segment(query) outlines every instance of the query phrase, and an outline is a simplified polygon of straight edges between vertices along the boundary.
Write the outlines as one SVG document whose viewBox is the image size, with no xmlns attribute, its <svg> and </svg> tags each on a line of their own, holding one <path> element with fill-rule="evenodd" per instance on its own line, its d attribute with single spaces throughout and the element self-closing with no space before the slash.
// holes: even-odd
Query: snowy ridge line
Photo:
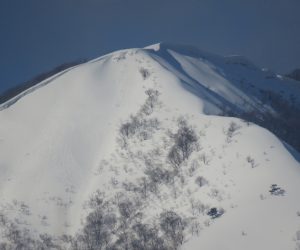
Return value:
<svg viewBox="0 0 300 250">
<path fill-rule="evenodd" d="M 16 103 L 18 101 L 23 97 L 44 86 L 45 86 L 57 78 L 77 67 L 81 66 L 82 65 L 86 63 L 82 63 L 64 70 L 42 81 L 41 82 L 34 85 L 23 91 L 17 95 L 8 100 L 0 105 L 0 111 L 1 111 L 8 108 L 12 105 Z"/>
</svg>

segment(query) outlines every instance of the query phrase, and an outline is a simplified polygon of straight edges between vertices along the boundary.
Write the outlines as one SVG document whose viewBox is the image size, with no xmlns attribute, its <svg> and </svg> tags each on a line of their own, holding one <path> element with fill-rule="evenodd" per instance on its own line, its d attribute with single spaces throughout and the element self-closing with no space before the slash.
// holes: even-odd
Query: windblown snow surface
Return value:
<svg viewBox="0 0 300 250">
<path fill-rule="evenodd" d="M 139 222 L 156 226 L 158 232 L 164 238 L 160 225 L 161 213 L 171 211 L 182 217 L 183 239 L 177 248 L 186 250 L 253 249 L 300 249 L 300 173 L 299 154 L 290 146 L 279 139 L 267 130 L 252 123 L 223 115 L 225 110 L 239 113 L 260 111 L 277 112 L 261 102 L 261 92 L 268 91 L 279 93 L 288 101 L 292 95 L 299 104 L 300 89 L 297 83 L 257 67 L 243 57 L 237 56 L 222 57 L 188 47 L 165 44 L 158 44 L 141 49 L 130 49 L 115 52 L 67 70 L 31 88 L 0 106 L 0 197 L 1 231 L 0 244 L 8 249 L 12 237 L 8 236 L 11 227 L 19 231 L 25 230 L 34 239 L 44 239 L 41 235 L 52 236 L 52 243 L 46 243 L 46 249 L 55 248 L 59 245 L 68 249 L 75 247 L 65 242 L 59 243 L 62 235 L 76 236 L 86 224 L 86 216 L 93 210 L 88 202 L 96 191 L 110 204 L 116 204 L 116 199 L 136 201 L 132 212 L 139 212 Z M 188 155 L 176 165 L 169 154 L 174 148 L 176 135 L 182 126 L 187 126 L 197 139 Z M 153 181 L 148 172 L 158 168 L 168 173 L 175 173 L 170 180 L 156 180 L 155 188 L 142 191 L 143 181 Z M 112 238 L 101 249 L 107 249 L 115 243 L 118 233 L 116 228 Z M 121 216 L 117 205 L 111 205 L 111 210 L 117 217 Z M 126 124 L 135 128 L 126 132 L 121 130 Z"/>
</svg>

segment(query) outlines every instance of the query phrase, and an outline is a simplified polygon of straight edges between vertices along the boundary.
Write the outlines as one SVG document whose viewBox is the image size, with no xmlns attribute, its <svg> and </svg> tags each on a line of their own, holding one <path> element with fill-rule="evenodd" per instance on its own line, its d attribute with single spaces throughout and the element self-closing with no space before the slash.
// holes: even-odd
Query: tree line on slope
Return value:
<svg viewBox="0 0 300 250">
<path fill-rule="evenodd" d="M 246 121 L 251 122 L 266 128 L 280 138 L 285 141 L 292 146 L 299 152 L 300 152 L 300 108 L 292 95 L 288 101 L 280 94 L 276 93 L 273 91 L 268 91 L 260 90 L 262 106 L 268 106 L 272 108 L 275 112 L 255 110 L 242 113 L 239 113 L 232 110 L 224 110 L 223 115 L 227 116 L 231 116 L 238 117 Z"/>
</svg>

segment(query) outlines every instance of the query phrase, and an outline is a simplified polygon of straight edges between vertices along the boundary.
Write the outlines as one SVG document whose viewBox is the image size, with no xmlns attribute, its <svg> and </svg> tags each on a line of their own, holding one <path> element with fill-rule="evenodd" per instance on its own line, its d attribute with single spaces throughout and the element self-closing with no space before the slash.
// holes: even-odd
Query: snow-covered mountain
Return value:
<svg viewBox="0 0 300 250">
<path fill-rule="evenodd" d="M 190 47 L 161 43 L 144 48 L 118 51 L 66 70 L 28 89 L 0 106 L 0 203 L 1 247 L 5 249 L 56 249 L 221 249 L 300 249 L 300 174 L 299 153 L 288 144 L 300 149 L 299 133 L 296 126 L 299 122 L 300 87 L 297 82 L 256 66 L 241 56 L 218 56 Z M 275 133 L 280 139 L 269 131 L 250 122 L 260 124 Z"/>
</svg>

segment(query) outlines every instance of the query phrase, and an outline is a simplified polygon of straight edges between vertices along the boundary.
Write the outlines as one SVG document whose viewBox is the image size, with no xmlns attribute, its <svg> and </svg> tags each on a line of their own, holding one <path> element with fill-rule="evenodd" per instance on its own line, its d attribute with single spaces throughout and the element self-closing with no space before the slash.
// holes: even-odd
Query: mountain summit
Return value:
<svg viewBox="0 0 300 250">
<path fill-rule="evenodd" d="M 193 47 L 162 43 L 142 48 L 129 49 L 115 52 L 65 70 L 20 93 L 0 106 L 0 216 L 0 245 L 5 249 L 163 249 L 285 249 L 300 247 L 300 204 L 298 191 L 300 187 L 299 140 L 299 125 L 300 87 L 297 82 L 256 66 L 242 56 L 220 56 L 205 52 Z"/>
</svg>

